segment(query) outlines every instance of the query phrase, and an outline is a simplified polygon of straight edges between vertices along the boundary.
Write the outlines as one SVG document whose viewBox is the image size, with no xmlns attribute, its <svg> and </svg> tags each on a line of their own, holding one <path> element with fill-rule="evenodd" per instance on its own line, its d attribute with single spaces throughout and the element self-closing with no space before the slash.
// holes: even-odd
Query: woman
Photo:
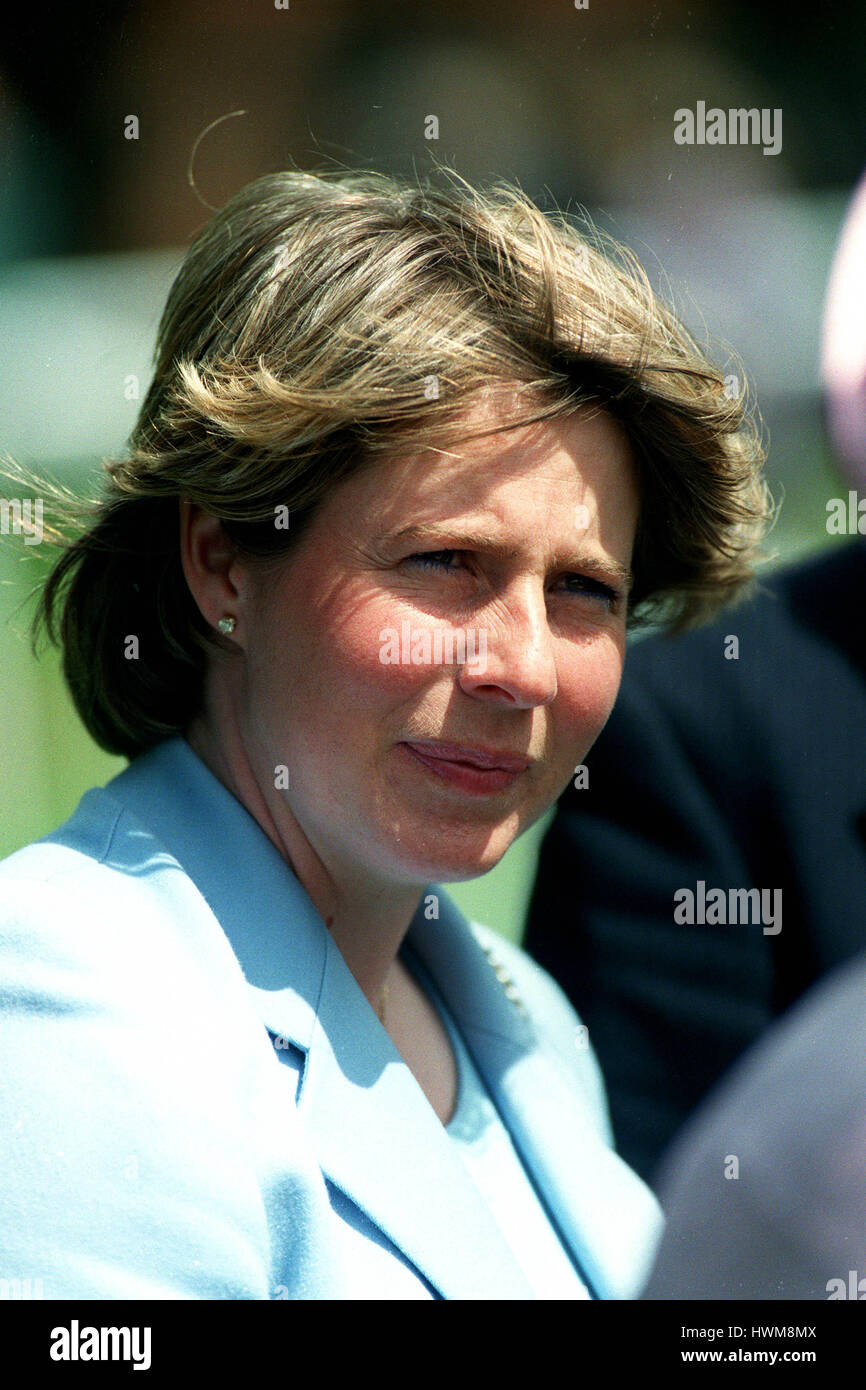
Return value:
<svg viewBox="0 0 866 1390">
<path fill-rule="evenodd" d="M 13 1140 L 0 1161 L 13 1212 L 0 1237 L 4 1274 L 41 1275 L 46 1297 L 243 1298 L 623 1298 L 638 1289 L 659 1231 L 655 1199 L 613 1152 L 600 1077 L 578 1020 L 552 981 L 518 950 L 463 919 L 438 885 L 485 873 L 559 795 L 607 719 L 621 678 L 627 623 L 655 613 L 682 627 L 742 588 L 765 510 L 760 446 L 743 410 L 628 259 L 540 212 L 517 192 L 406 188 L 380 176 L 286 174 L 250 184 L 202 230 L 174 283 L 160 330 L 155 375 L 126 458 L 110 466 L 106 494 L 85 532 L 63 552 L 43 595 L 41 617 L 63 645 L 65 673 L 85 725 L 103 747 L 131 758 L 129 770 L 85 798 L 67 825 L 0 865 L 3 1121 Z"/>
</svg>

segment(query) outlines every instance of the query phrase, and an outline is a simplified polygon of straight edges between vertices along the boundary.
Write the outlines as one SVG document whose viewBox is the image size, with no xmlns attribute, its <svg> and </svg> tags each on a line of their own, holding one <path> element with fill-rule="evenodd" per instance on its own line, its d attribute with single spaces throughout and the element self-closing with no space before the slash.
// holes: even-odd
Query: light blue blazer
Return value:
<svg viewBox="0 0 866 1390">
<path fill-rule="evenodd" d="M 371 1298 L 523 1299 L 533 1296 L 523 1274 L 442 1125 L 366 1000 L 303 888 L 258 825 L 180 738 L 137 759 L 105 788 L 91 790 L 65 826 L 0 863 L 0 1279 L 36 1282 L 44 1298 L 186 1299 Z M 406 937 L 454 1017 L 534 1186 L 580 1275 L 596 1298 L 632 1297 L 648 1272 L 661 1226 L 654 1196 L 613 1151 L 605 1098 L 595 1058 L 580 1038 L 579 1021 L 555 983 L 522 952 L 486 929 L 470 926 L 440 888 L 432 885 Z"/>
</svg>

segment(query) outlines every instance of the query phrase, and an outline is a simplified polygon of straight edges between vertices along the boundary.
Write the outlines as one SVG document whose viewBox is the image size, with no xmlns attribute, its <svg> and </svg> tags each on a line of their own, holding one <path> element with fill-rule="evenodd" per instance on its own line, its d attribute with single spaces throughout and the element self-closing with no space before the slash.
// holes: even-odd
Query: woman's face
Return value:
<svg viewBox="0 0 866 1390">
<path fill-rule="evenodd" d="M 633 461 L 625 435 L 613 420 L 599 411 L 470 441 L 454 457 L 430 451 L 371 465 L 337 486 L 323 503 L 276 579 L 245 570 L 239 721 L 248 758 L 267 797 L 281 796 L 324 865 L 406 884 L 466 879 L 491 869 L 514 840 L 557 798 L 601 731 L 615 700 L 624 660 L 626 593 L 639 502 Z M 273 792 L 279 765 L 288 768 L 288 789 Z M 473 410 L 470 421 L 489 423 L 490 405 Z"/>
</svg>

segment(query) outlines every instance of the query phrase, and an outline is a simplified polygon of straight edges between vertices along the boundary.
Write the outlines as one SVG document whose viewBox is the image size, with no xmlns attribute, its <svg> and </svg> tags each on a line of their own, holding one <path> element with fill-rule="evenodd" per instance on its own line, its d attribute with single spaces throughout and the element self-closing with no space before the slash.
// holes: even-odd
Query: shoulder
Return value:
<svg viewBox="0 0 866 1390">
<path fill-rule="evenodd" d="M 110 985 L 114 995 L 128 987 L 131 1001 L 144 1005 L 143 982 L 161 981 L 160 996 L 191 988 L 198 979 L 212 991 L 217 975 L 232 976 L 236 986 L 243 978 L 219 924 L 198 889 L 177 861 L 160 846 L 153 836 L 107 793 L 98 788 L 86 795 L 75 814 L 51 836 L 24 848 L 0 862 L 0 959 L 28 961 L 33 972 L 62 969 L 68 985 L 76 971 L 86 974 L 91 990 Z"/>
<path fill-rule="evenodd" d="M 468 926 L 485 954 L 504 991 L 529 1017 L 540 1043 L 565 1071 L 588 1107 L 603 1138 L 610 1144 L 614 1143 L 602 1074 L 585 1026 L 558 984 L 528 953 L 486 925 L 473 921 Z"/>
<path fill-rule="evenodd" d="M 137 1298 L 265 1298 L 272 1296 L 271 1241 L 266 1221 L 269 1187 L 282 1162 L 292 1184 L 281 1220 L 324 1219 L 326 1199 L 318 1166 L 297 1117 L 289 1069 L 280 1064 L 255 1008 L 240 966 L 208 905 L 184 871 L 110 797 L 96 796 L 55 835 L 11 856 L 0 864 L 0 1128 L 9 1137 L 0 1150 L 0 1202 L 13 1213 L 0 1231 L 0 1266 L 16 1278 L 39 1272 L 46 1297 Z"/>
<path fill-rule="evenodd" d="M 143 824 L 105 790 L 88 792 L 74 815 L 54 833 L 0 862 L 0 987 L 6 1010 L 36 1010 L 66 1026 L 74 1015 L 95 1049 L 109 1045 L 109 1034 L 122 1028 L 131 1047 L 111 1053 L 114 1072 L 139 1070 L 141 1058 L 150 1053 L 155 1071 L 161 1065 L 172 1072 L 165 1095 L 167 1101 L 197 1074 L 204 1050 L 230 1086 L 239 1059 L 267 1041 L 241 966 L 216 915 L 184 868 Z"/>
<path fill-rule="evenodd" d="M 862 1002 L 866 988 L 866 957 L 862 953 L 824 977 L 779 1019 L 721 1080 L 689 1118 L 666 1155 L 658 1176 L 670 1222 L 646 1298 L 729 1298 L 734 1287 L 738 1298 L 826 1299 L 832 1286 L 844 1289 L 852 1265 L 862 1270 L 866 1244 L 866 1104 L 866 1026 Z M 718 1261 L 719 1239 L 724 1236 L 725 1260 Z M 719 1182 L 723 1161 L 726 1177 L 737 1181 Z"/>
</svg>

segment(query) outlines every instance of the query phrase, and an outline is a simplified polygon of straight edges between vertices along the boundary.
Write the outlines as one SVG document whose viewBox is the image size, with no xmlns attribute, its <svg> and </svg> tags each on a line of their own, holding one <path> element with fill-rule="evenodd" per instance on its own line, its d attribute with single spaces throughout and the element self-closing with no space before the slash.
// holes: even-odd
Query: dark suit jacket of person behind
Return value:
<svg viewBox="0 0 866 1390">
<path fill-rule="evenodd" d="M 702 1096 L 761 1032 L 827 970 L 866 948 L 866 542 L 859 540 L 766 577 L 753 598 L 704 628 L 674 639 L 653 635 L 630 650 L 620 698 L 609 723 L 587 760 L 589 787 L 565 792 L 543 844 L 524 945 L 561 983 L 585 1022 L 607 1081 L 618 1150 L 651 1183 L 662 1152 Z M 700 881 L 710 888 L 782 889 L 782 930 L 768 935 L 762 923 L 680 925 L 674 921 L 675 893 Z M 739 637 L 739 659 L 725 659 L 726 636 Z"/>
</svg>

